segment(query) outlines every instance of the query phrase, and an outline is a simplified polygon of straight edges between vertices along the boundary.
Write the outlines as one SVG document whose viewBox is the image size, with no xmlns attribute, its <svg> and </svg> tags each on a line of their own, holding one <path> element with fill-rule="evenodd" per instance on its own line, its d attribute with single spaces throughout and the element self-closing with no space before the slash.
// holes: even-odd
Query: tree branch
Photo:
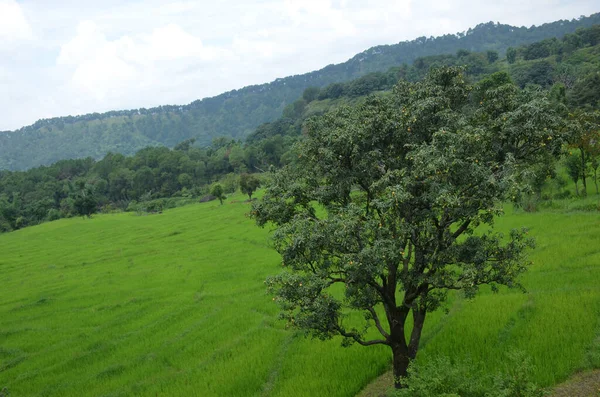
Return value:
<svg viewBox="0 0 600 397">
<path fill-rule="evenodd" d="M 454 239 L 458 238 L 461 234 L 465 232 L 469 226 L 471 222 L 470 218 L 469 220 L 465 221 L 452 235 L 453 240 Z"/>
<path fill-rule="evenodd" d="M 341 336 L 349 338 L 351 338 L 356 342 L 363 346 L 368 346 L 380 344 L 388 345 L 389 347 L 390 343 L 386 340 L 374 340 L 364 341 L 360 336 L 360 335 L 354 332 L 347 332 L 343 329 L 340 327 L 338 327 L 337 330 Z"/>
<path fill-rule="evenodd" d="M 373 307 L 369 307 L 371 308 L 367 308 L 373 319 L 377 328 L 382 335 L 383 336 L 388 340 L 389 340 L 390 336 L 383 328 L 379 318 L 375 311 Z"/>
</svg>

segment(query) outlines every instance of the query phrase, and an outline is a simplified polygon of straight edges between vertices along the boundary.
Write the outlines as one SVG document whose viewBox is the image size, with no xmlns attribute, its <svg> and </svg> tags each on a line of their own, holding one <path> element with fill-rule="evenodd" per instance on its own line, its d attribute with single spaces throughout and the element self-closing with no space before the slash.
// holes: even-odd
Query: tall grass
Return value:
<svg viewBox="0 0 600 397">
<path fill-rule="evenodd" d="M 307 340 L 276 320 L 278 309 L 264 290 L 264 278 L 279 271 L 281 260 L 269 245 L 269 232 L 258 228 L 243 215 L 250 209 L 238 195 L 239 202 L 220 205 L 214 202 L 192 205 L 142 217 L 131 214 L 98 215 L 92 219 L 64 219 L 0 236 L 0 390 L 5 385 L 14 396 L 119 396 L 142 395 L 207 396 L 352 396 L 389 366 L 389 353 L 385 348 L 341 347 L 338 339 L 326 342 Z M 600 218 L 596 213 L 513 213 L 497 221 L 500 229 L 529 226 L 539 245 L 532 255 L 535 265 L 522 279 L 529 292 L 503 291 L 497 295 L 485 290 L 473 301 L 465 301 L 459 294 L 452 297 L 447 308 L 432 315 L 426 325 L 421 360 L 441 353 L 457 358 L 468 357 L 490 371 L 505 366 L 505 352 L 517 347 L 531 356 L 536 367 L 533 381 L 543 385 L 557 383 L 579 368 L 596 364 L 590 359 L 600 327 Z"/>
</svg>

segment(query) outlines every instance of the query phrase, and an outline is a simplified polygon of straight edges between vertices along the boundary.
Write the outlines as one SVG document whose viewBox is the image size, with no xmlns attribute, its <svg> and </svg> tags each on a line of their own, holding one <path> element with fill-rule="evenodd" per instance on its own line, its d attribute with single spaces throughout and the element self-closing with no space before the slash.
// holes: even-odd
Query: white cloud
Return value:
<svg viewBox="0 0 600 397">
<path fill-rule="evenodd" d="M 180 26 L 173 24 L 158 27 L 149 33 L 144 33 L 133 36 L 122 36 L 110 41 L 94 21 L 83 21 L 78 26 L 75 37 L 62 46 L 56 63 L 58 67 L 69 68 L 72 72 L 69 83 L 73 92 L 79 92 L 99 101 L 108 100 L 120 102 L 123 97 L 136 94 L 140 87 L 148 87 L 155 81 L 157 88 L 165 79 L 165 75 L 173 74 L 192 63 L 222 61 L 233 57 L 229 51 L 204 45 L 201 39 L 184 31 Z"/>
<path fill-rule="evenodd" d="M 278 0 L 217 0 L 212 2 L 185 0 L 105 0 L 101 2 L 81 0 L 75 8 L 73 0 L 31 1 L 0 0 L 0 78 L 3 93 L 0 97 L 0 130 L 17 128 L 44 117 L 171 104 L 181 104 L 248 85 L 272 81 L 276 78 L 316 70 L 328 64 L 342 62 L 374 45 L 391 44 L 420 37 L 458 32 L 490 20 L 525 26 L 599 12 L 597 0 L 506 0 L 502 3 L 459 0 Z"/>
<path fill-rule="evenodd" d="M 5 45 L 22 40 L 29 40 L 33 38 L 32 30 L 24 15 L 23 11 L 19 5 L 15 0 L 0 0 L 0 43 L 4 43 Z"/>
</svg>

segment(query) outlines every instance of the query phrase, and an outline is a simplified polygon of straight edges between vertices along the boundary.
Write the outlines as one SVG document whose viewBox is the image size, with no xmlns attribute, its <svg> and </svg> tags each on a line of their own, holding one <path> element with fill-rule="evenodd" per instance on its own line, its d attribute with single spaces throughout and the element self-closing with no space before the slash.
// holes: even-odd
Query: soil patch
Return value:
<svg viewBox="0 0 600 397">
<path fill-rule="evenodd" d="M 578 374 L 566 382 L 555 387 L 551 394 L 552 397 L 600 397 L 600 370 L 596 370 L 594 371 L 586 372 Z"/>
</svg>

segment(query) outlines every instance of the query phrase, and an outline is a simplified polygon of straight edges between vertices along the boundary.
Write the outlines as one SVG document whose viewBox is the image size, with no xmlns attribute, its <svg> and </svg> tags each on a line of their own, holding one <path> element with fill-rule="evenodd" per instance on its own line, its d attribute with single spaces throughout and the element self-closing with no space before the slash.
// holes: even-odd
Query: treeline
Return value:
<svg viewBox="0 0 600 397">
<path fill-rule="evenodd" d="M 101 158 L 108 152 L 130 155 L 147 146 L 172 146 L 187 139 L 196 138 L 198 145 L 208 146 L 214 137 L 225 136 L 235 139 L 244 139 L 263 123 L 277 120 L 289 104 L 293 103 L 307 88 L 331 86 L 323 98 L 364 95 L 374 85 L 380 90 L 389 88 L 393 81 L 381 82 L 386 70 L 395 66 L 413 63 L 416 59 L 439 54 L 455 53 L 461 49 L 471 51 L 496 51 L 502 56 L 508 47 L 514 47 L 552 37 L 559 37 L 600 22 L 600 13 L 570 21 L 563 20 L 534 27 L 516 27 L 491 22 L 479 25 L 465 32 L 437 37 L 422 37 L 392 45 L 377 46 L 358 54 L 346 62 L 306 74 L 278 79 L 271 83 L 247 87 L 197 101 L 185 106 L 160 106 L 155 108 L 115 111 L 41 120 L 30 126 L 11 132 L 0 132 L 0 169 L 21 170 L 41 165 L 47 165 L 62 159 L 88 157 Z M 382 75 L 372 75 L 342 93 L 337 90 L 341 87 L 329 85 L 349 81 L 374 72 L 382 72 Z"/>
<path fill-rule="evenodd" d="M 164 147 L 151 147 L 140 150 L 133 157 L 111 152 L 98 162 L 91 158 L 60 161 L 50 166 L 44 166 L 24 171 L 0 171 L 0 232 L 5 232 L 51 220 L 80 215 L 90 215 L 98 211 L 127 210 L 143 208 L 161 210 L 167 203 L 164 199 L 170 198 L 193 199 L 208 195 L 211 182 L 219 180 L 225 193 L 231 193 L 239 188 L 239 175 L 248 172 L 254 172 L 280 165 L 282 147 L 290 144 L 276 140 L 265 140 L 252 145 L 243 145 L 238 141 L 220 137 L 208 148 L 193 147 L 193 140 L 184 141 L 172 149 Z"/>
<path fill-rule="evenodd" d="M 302 122 L 309 117 L 325 113 L 332 108 L 350 103 L 369 94 L 388 91 L 401 79 L 413 82 L 423 79 L 430 69 L 442 66 L 464 66 L 468 77 L 473 81 L 477 81 L 495 72 L 506 72 L 515 83 L 522 88 L 528 85 L 536 85 L 544 89 L 552 89 L 555 95 L 572 107 L 599 108 L 600 96 L 600 48 L 600 25 L 595 25 L 589 28 L 581 29 L 560 39 L 552 39 L 511 49 L 503 58 L 497 51 L 473 52 L 461 48 L 454 54 L 446 54 L 417 58 L 412 65 L 405 65 L 390 68 L 387 72 L 374 72 L 345 83 L 334 83 L 324 87 L 310 87 L 305 90 L 300 98 L 286 107 L 281 118 L 273 122 L 262 124 L 246 140 L 252 142 L 269 137 L 280 136 L 296 136 L 300 134 Z M 531 49 L 552 44 L 552 51 L 544 52 L 545 58 L 533 57 Z M 511 59 L 511 53 L 517 54 Z"/>
</svg>

